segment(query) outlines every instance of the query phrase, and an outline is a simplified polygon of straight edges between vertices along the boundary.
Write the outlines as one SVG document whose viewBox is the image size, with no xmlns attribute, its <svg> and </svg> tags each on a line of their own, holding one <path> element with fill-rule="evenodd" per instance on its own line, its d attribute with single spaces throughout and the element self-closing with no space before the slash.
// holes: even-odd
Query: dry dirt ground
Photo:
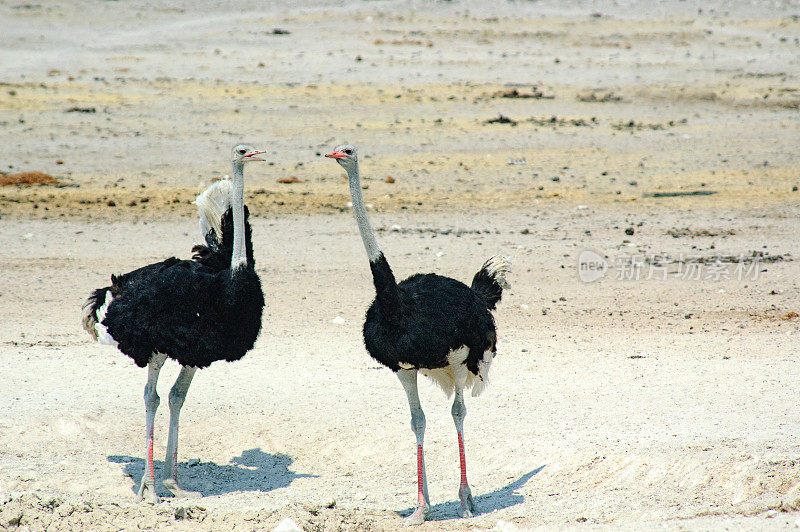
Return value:
<svg viewBox="0 0 800 532">
<path fill-rule="evenodd" d="M 487 8 L 480 2 L 355 2 L 242 5 L 231 2 L 151 3 L 0 1 L 0 172 L 42 171 L 57 178 L 58 185 L 0 187 L 0 528 L 61 529 L 271 529 L 288 516 L 306 530 L 399 528 L 414 499 L 414 443 L 405 396 L 396 378 L 368 358 L 359 335 L 364 311 L 373 296 L 367 261 L 348 207 L 347 185 L 338 166 L 318 156 L 342 141 L 361 147 L 366 199 L 381 243 L 398 277 L 429 270 L 468 281 L 486 257 L 500 251 L 514 258 L 512 284 L 497 312 L 501 347 L 487 392 L 467 402 L 466 441 L 469 473 L 479 516 L 457 520 L 458 452 L 448 401 L 431 383 L 420 387 L 427 418 L 426 453 L 433 510 L 425 529 L 786 529 L 800 526 L 800 411 L 797 407 L 800 218 L 800 6 L 795 2 L 510 2 Z M 247 201 L 253 214 L 257 266 L 268 301 L 261 338 L 252 352 L 236 364 L 219 364 L 198 373 L 182 413 L 179 471 L 186 488 L 202 492 L 204 498 L 151 505 L 134 502 L 144 458 L 144 372 L 112 348 L 92 344 L 80 325 L 80 305 L 91 289 L 106 284 L 109 276 L 172 255 L 186 257 L 199 236 L 190 200 L 212 180 L 226 175 L 228 149 L 242 139 L 269 150 L 269 163 L 247 167 Z M 579 256 L 588 249 L 609 266 L 603 278 L 587 284 L 579 277 Z M 162 466 L 168 409 L 164 400 L 156 420 L 156 454 Z M 165 398 L 177 368 L 163 370 L 160 394 Z"/>
</svg>

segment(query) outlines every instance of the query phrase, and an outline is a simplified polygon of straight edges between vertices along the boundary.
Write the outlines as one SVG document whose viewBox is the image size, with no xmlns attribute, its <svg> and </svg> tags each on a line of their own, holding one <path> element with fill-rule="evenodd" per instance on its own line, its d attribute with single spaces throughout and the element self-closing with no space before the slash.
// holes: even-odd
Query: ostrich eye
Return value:
<svg viewBox="0 0 800 532">
<path fill-rule="evenodd" d="M 345 149 L 344 151 L 347 155 L 351 155 L 352 154 L 352 150 L 350 149 Z"/>
<path fill-rule="evenodd" d="M 245 154 L 247 150 L 243 148 L 240 148 L 238 151 L 239 154 L 243 155 Z"/>
</svg>

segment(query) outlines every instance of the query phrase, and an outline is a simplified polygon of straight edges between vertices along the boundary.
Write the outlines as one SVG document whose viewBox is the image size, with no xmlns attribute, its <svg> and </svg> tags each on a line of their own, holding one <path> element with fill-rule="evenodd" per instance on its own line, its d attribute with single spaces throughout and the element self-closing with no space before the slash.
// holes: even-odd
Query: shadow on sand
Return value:
<svg viewBox="0 0 800 532">
<path fill-rule="evenodd" d="M 515 481 L 495 491 L 478 496 L 473 496 L 475 507 L 475 516 L 510 507 L 524 502 L 524 496 L 516 493 L 515 490 L 522 488 L 528 480 L 545 468 L 545 464 L 525 474 Z M 431 506 L 427 521 L 436 521 L 460 518 L 461 503 L 457 500 Z M 412 514 L 415 508 L 408 508 L 395 513 L 405 518 Z"/>
<path fill-rule="evenodd" d="M 211 462 L 200 462 L 190 465 L 186 462 L 178 463 L 178 477 L 180 485 L 185 490 L 199 492 L 204 496 L 213 496 L 239 491 L 254 491 L 267 492 L 275 489 L 289 486 L 295 478 L 317 478 L 318 475 L 298 474 L 288 468 L 294 460 L 286 455 L 265 453 L 258 448 L 242 451 L 241 456 L 233 458 L 230 465 L 221 465 Z M 133 492 L 137 494 L 147 461 L 141 458 L 117 455 L 112 455 L 107 458 L 109 462 L 124 464 L 124 473 L 134 480 Z M 161 478 L 164 462 L 154 460 L 157 480 Z M 169 497 L 170 493 L 158 482 L 158 496 Z"/>
</svg>

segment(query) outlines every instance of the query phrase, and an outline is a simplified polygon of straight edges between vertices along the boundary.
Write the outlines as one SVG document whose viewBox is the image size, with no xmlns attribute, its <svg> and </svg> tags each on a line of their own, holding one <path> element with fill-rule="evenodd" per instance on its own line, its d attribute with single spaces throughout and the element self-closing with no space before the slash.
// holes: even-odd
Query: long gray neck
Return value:
<svg viewBox="0 0 800 532">
<path fill-rule="evenodd" d="M 231 206 L 233 218 L 233 249 L 231 263 L 231 269 L 238 269 L 246 266 L 247 262 L 245 240 L 244 215 L 244 187 L 243 162 L 233 162 L 233 180 L 232 199 Z"/>
<path fill-rule="evenodd" d="M 354 215 L 370 262 L 375 262 L 382 253 L 368 218 L 362 196 L 358 164 L 357 161 L 353 170 L 347 169 Z"/>
</svg>

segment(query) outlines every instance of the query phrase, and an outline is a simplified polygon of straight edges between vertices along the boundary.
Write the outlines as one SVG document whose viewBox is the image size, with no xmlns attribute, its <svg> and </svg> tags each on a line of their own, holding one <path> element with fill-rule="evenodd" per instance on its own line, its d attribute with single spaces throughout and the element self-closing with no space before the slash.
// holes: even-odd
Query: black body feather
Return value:
<svg viewBox="0 0 800 532">
<path fill-rule="evenodd" d="M 234 270 L 230 270 L 233 235 L 232 212 L 229 208 L 223 217 L 221 242 L 213 249 L 214 238 L 207 238 L 208 246 L 195 246 L 194 260 L 180 260 L 174 257 L 112 278 L 111 286 L 95 290 L 87 303 L 93 317 L 105 301 L 107 291 L 111 291 L 113 299 L 102 322 L 122 352 L 130 356 L 140 368 L 146 366 L 154 352 L 164 353 L 182 365 L 203 368 L 218 360 L 234 361 L 243 357 L 253 346 L 260 332 L 264 298 L 259 278 L 254 269 L 250 228 L 247 209 L 245 215 L 247 266 Z"/>
<path fill-rule="evenodd" d="M 465 346 L 470 349 L 466 363 L 469 370 L 474 374 L 478 375 L 478 363 L 485 351 L 496 351 L 496 332 L 494 320 L 487 301 L 482 294 L 456 280 L 434 274 L 416 274 L 397 284 L 385 258 L 382 253 L 371 265 L 377 296 L 367 312 L 364 327 L 365 345 L 370 355 L 376 360 L 394 371 L 399 371 L 401 362 L 419 369 L 433 369 L 446 367 L 448 363 L 447 356 L 449 352 Z"/>
<path fill-rule="evenodd" d="M 491 275 L 487 269 L 487 264 L 485 264 L 475 275 L 472 280 L 471 289 L 486 302 L 488 309 L 493 310 L 496 308 L 496 304 L 501 300 L 502 296 L 503 286 Z"/>
<path fill-rule="evenodd" d="M 233 249 L 233 221 L 232 210 L 228 208 L 222 218 L 221 223 L 222 239 L 218 238 L 212 228 L 205 237 L 206 245 L 196 245 L 192 248 L 193 260 L 211 268 L 216 271 L 230 268 Z M 251 227 L 249 223 L 249 209 L 245 204 L 244 208 L 245 220 L 245 232 L 246 254 L 248 264 L 254 264 L 253 251 L 251 236 Z"/>
</svg>

